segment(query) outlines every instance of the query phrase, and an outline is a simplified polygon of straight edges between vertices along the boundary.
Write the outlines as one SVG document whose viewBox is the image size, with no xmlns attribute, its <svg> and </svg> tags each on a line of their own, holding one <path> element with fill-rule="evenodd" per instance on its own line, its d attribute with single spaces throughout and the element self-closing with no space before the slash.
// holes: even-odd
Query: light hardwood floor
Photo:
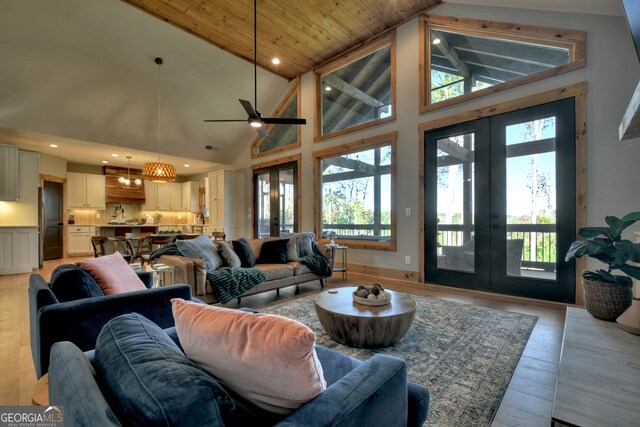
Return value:
<svg viewBox="0 0 640 427">
<path fill-rule="evenodd" d="M 538 320 L 493 422 L 495 427 L 510 426 L 549 426 L 564 324 L 565 305 L 456 289 L 442 286 L 417 284 L 349 273 L 348 283 L 370 284 L 377 280 L 386 283 L 390 289 L 426 296 L 539 316 Z M 36 381 L 30 347 L 28 293 L 28 274 L 0 276 L 0 405 L 30 405 L 32 392 Z M 241 305 L 258 309 L 319 292 L 317 281 L 299 286 L 299 293 L 295 294 L 295 287 L 283 288 L 278 296 L 271 292 L 242 299 Z M 74 257 L 60 260 L 46 262 L 43 269 L 35 271 L 48 280 L 53 269 L 60 264 L 75 261 Z M 339 287 L 347 285 L 341 280 L 342 274 L 329 281 L 328 287 Z M 235 302 L 227 305 L 232 307 L 237 306 Z"/>
</svg>

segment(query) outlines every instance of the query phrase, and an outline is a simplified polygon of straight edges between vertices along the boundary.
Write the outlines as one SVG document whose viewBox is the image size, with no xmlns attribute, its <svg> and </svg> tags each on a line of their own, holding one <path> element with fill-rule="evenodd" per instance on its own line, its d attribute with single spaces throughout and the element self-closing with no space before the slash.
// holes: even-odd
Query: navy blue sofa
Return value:
<svg viewBox="0 0 640 427">
<path fill-rule="evenodd" d="M 135 312 L 141 314 L 164 329 L 175 325 L 170 300 L 176 298 L 191 300 L 191 287 L 187 285 L 175 285 L 152 289 L 152 273 L 142 272 L 137 274 L 148 289 L 140 291 L 104 296 L 99 287 L 88 274 L 74 265 L 68 264 L 59 267 L 53 272 L 50 285 L 38 274 L 31 274 L 29 282 L 30 335 L 32 354 L 37 378 L 42 377 L 48 370 L 51 346 L 57 341 L 71 341 L 83 351 L 94 349 L 97 337 L 103 326 L 110 320 L 120 315 Z"/>
<path fill-rule="evenodd" d="M 426 419 L 430 394 L 425 388 L 409 382 L 404 361 L 385 355 L 376 355 L 367 361 L 362 362 L 322 346 L 316 346 L 318 358 L 322 365 L 327 387 L 322 393 L 289 415 L 274 415 L 254 406 L 226 388 L 185 356 L 181 349 L 174 327 L 162 330 L 142 316 L 131 314 L 113 319 L 99 336 L 95 351 L 83 352 L 69 341 L 53 344 L 49 374 L 49 397 L 51 405 L 64 405 L 65 421 L 70 425 L 97 426 L 143 425 L 213 426 L 217 425 L 266 426 L 421 426 Z"/>
</svg>

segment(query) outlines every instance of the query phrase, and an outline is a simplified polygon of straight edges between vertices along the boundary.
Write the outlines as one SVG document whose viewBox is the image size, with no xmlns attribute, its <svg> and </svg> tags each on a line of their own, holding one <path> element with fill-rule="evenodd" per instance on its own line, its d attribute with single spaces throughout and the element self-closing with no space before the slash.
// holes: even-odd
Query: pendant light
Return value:
<svg viewBox="0 0 640 427">
<path fill-rule="evenodd" d="M 160 131 L 160 109 L 161 105 L 160 98 L 160 67 L 163 63 L 162 58 L 155 58 L 155 62 L 158 66 L 158 122 L 157 120 L 158 128 L 158 161 L 145 163 L 143 167 L 143 178 L 155 182 L 163 183 L 168 182 L 172 182 L 176 180 L 176 167 L 168 163 L 164 163 L 160 161 L 160 138 L 161 140 Z"/>
<path fill-rule="evenodd" d="M 127 177 L 121 176 L 118 178 L 118 182 L 122 185 L 123 188 L 128 189 L 135 189 L 139 188 L 142 183 L 142 179 L 136 178 L 133 182 L 133 186 L 130 177 L 130 162 L 131 156 L 127 156 L 128 161 L 127 168 Z"/>
</svg>

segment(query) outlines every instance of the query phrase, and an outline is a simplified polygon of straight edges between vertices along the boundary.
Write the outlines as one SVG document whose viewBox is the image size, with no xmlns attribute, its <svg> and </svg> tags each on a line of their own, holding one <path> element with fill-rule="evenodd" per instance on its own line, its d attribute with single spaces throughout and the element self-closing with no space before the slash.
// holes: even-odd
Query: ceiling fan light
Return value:
<svg viewBox="0 0 640 427">
<path fill-rule="evenodd" d="M 155 182 L 174 182 L 176 179 L 176 170 L 174 166 L 168 163 L 154 162 L 144 163 L 143 170 L 143 178 Z"/>
<path fill-rule="evenodd" d="M 250 125 L 253 127 L 257 128 L 262 127 L 262 122 L 259 120 L 257 119 L 253 119 L 250 121 Z"/>
</svg>

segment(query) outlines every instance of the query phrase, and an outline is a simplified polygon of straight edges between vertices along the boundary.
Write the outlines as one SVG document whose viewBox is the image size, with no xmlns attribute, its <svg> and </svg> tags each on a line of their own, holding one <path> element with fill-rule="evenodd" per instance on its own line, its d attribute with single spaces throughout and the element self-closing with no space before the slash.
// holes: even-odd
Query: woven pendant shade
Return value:
<svg viewBox="0 0 640 427">
<path fill-rule="evenodd" d="M 155 182 L 174 182 L 176 179 L 176 170 L 174 166 L 170 164 L 166 163 L 154 162 L 144 163 L 143 170 L 143 178 Z"/>
</svg>

